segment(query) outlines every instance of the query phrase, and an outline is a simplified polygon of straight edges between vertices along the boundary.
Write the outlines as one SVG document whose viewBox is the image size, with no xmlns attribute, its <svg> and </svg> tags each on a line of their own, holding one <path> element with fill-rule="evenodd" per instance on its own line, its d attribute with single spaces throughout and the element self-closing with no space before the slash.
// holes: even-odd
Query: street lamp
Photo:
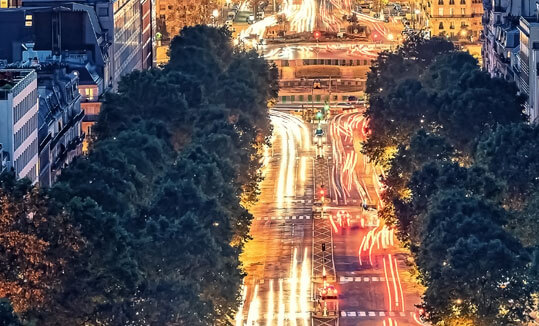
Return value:
<svg viewBox="0 0 539 326">
<path fill-rule="evenodd" d="M 212 15 L 216 18 L 220 17 L 219 16 L 219 11 L 218 9 L 214 9 L 212 13 Z"/>
</svg>

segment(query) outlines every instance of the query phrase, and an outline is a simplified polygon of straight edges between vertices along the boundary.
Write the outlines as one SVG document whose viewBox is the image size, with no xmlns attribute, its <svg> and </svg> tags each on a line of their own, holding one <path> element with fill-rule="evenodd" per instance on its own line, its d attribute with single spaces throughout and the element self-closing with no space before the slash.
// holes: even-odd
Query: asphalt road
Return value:
<svg viewBox="0 0 539 326">
<path fill-rule="evenodd" d="M 329 127 L 332 147 L 332 160 L 335 165 L 331 180 L 337 202 L 327 208 L 328 213 L 337 221 L 336 214 L 350 216 L 350 226 L 346 228 L 338 227 L 334 235 L 334 256 L 340 296 L 340 326 L 359 325 L 394 326 L 421 325 L 417 318 L 417 309 L 414 305 L 420 302 L 420 290 L 411 279 L 405 261 L 407 253 L 399 247 L 392 231 L 386 228 L 378 219 L 375 211 L 367 211 L 353 201 L 358 199 L 374 206 L 379 206 L 379 186 L 375 171 L 360 152 L 360 142 L 364 137 L 364 120 L 359 112 L 337 116 L 331 120 Z M 351 172 L 354 177 L 348 177 Z"/>
<path fill-rule="evenodd" d="M 273 145 L 266 155 L 265 179 L 261 185 L 261 194 L 259 203 L 251 209 L 255 217 L 251 229 L 252 240 L 248 242 L 241 258 L 247 275 L 244 282 L 242 306 L 236 319 L 236 325 L 311 325 L 310 314 L 313 304 L 311 248 L 312 244 L 313 157 L 312 132 L 299 118 L 287 113 L 271 111 L 274 133 Z M 372 206 L 379 206 L 376 172 L 359 152 L 363 133 L 363 118 L 358 112 L 335 117 L 329 124 L 330 135 L 327 156 L 331 157 L 330 164 L 335 166 L 330 189 L 336 189 L 332 197 L 338 199 L 327 206 L 325 213 L 336 225 L 333 237 L 335 266 L 337 277 L 336 287 L 339 291 L 340 325 L 394 326 L 421 325 L 417 318 L 417 310 L 414 305 L 420 302 L 420 291 L 410 277 L 405 261 L 407 253 L 399 247 L 392 231 L 384 227 L 374 212 L 365 210 L 360 206 L 364 199 Z M 341 228 L 337 215 L 350 216 L 350 226 Z"/>
<path fill-rule="evenodd" d="M 262 183 L 260 201 L 251 211 L 255 217 L 251 229 L 252 240 L 248 242 L 241 258 L 247 275 L 244 282 L 244 304 L 236 319 L 236 325 L 310 325 L 311 294 L 311 261 L 312 227 L 311 211 L 313 192 L 313 164 L 311 147 L 310 132 L 300 119 L 284 113 L 272 112 L 272 121 L 275 129 L 272 149 L 267 154 L 265 173 L 265 179 Z"/>
</svg>

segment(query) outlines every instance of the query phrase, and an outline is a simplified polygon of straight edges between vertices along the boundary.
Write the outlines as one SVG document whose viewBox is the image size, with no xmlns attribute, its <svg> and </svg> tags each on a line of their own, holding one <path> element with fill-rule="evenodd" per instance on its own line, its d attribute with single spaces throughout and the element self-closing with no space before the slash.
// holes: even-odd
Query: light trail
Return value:
<svg viewBox="0 0 539 326">
<path fill-rule="evenodd" d="M 396 308 L 399 307 L 399 298 L 397 290 L 397 286 L 396 277 L 394 273 L 393 262 L 391 256 L 391 254 L 389 254 L 388 257 L 388 262 L 390 266 L 390 268 L 393 284 L 395 296 L 395 306 Z"/>
<path fill-rule="evenodd" d="M 290 277 L 289 282 L 290 286 L 289 305 L 289 318 L 291 325 L 296 326 L 296 314 L 297 304 L 296 300 L 297 292 L 297 282 L 298 282 L 296 269 L 297 265 L 297 248 L 294 248 L 291 271 L 290 272 Z"/>
<path fill-rule="evenodd" d="M 388 296 L 388 310 L 389 312 L 393 311 L 392 308 L 392 300 L 390 286 L 389 281 L 386 264 L 385 257 L 383 259 L 384 272 L 387 290 Z"/>
<path fill-rule="evenodd" d="M 279 279 L 279 286 L 278 305 L 278 315 L 277 324 L 278 326 L 282 326 L 284 325 L 285 315 L 285 306 L 283 296 L 283 279 Z"/>
<path fill-rule="evenodd" d="M 266 326 L 270 326 L 273 324 L 274 310 L 274 293 L 273 289 L 274 281 L 273 279 L 270 279 L 269 283 L 268 302 L 267 313 L 266 322 Z"/>
<path fill-rule="evenodd" d="M 309 300 L 310 296 L 309 291 L 311 283 L 310 272 L 310 265 L 308 257 L 308 250 L 309 249 L 305 248 L 303 258 L 300 277 L 300 308 L 304 326 L 309 326 Z"/>
<path fill-rule="evenodd" d="M 296 167 L 299 150 L 306 151 L 310 149 L 311 143 L 309 132 L 307 127 L 303 121 L 295 116 L 277 111 L 271 110 L 270 117 L 276 134 L 280 137 L 281 143 L 279 176 L 277 180 L 276 199 L 276 204 L 277 208 L 285 208 L 285 206 L 290 206 L 292 202 L 292 198 L 296 196 Z M 302 165 L 300 159 L 299 180 L 303 187 L 306 179 L 307 164 Z"/>
<path fill-rule="evenodd" d="M 253 297 L 250 303 L 248 316 L 247 320 L 247 324 L 250 325 L 256 325 L 258 324 L 259 312 L 259 304 L 258 293 L 259 285 L 257 284 L 254 289 Z"/>
<path fill-rule="evenodd" d="M 397 280 L 401 296 L 401 311 L 403 312 L 405 311 L 404 298 L 404 294 L 402 290 L 402 286 L 398 269 L 398 265 L 397 260 L 398 259 L 394 258 L 394 263 L 396 272 Z"/>
</svg>

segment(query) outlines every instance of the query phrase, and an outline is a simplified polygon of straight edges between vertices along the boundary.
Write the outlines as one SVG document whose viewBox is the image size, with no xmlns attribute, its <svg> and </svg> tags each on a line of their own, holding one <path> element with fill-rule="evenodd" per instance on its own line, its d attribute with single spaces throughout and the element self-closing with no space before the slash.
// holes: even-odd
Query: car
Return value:
<svg viewBox="0 0 539 326">
<path fill-rule="evenodd" d="M 229 20 L 225 21 L 225 26 L 230 27 L 233 25 L 233 20 Z"/>
<path fill-rule="evenodd" d="M 319 128 L 317 128 L 315 132 L 315 135 L 319 137 L 323 136 L 324 134 L 324 133 L 323 129 Z"/>
</svg>

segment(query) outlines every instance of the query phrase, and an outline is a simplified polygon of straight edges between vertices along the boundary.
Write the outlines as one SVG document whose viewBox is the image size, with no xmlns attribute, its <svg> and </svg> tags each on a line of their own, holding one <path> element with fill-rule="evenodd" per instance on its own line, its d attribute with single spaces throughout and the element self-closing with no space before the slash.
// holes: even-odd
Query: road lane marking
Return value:
<svg viewBox="0 0 539 326">
<path fill-rule="evenodd" d="M 347 312 L 347 316 L 350 317 L 356 317 L 356 312 L 354 311 L 350 312 Z"/>
</svg>

